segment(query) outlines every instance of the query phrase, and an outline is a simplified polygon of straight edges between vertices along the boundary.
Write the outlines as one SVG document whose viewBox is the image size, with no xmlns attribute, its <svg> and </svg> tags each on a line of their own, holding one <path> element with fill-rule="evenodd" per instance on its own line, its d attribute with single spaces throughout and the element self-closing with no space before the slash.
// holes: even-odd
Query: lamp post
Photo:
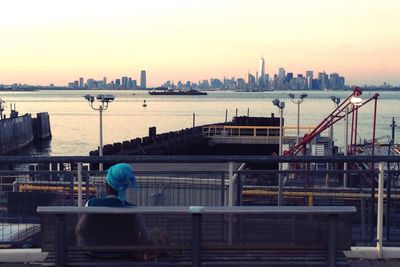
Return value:
<svg viewBox="0 0 400 267">
<path fill-rule="evenodd" d="M 334 134 L 333 129 L 333 123 L 330 127 L 329 134 L 330 141 L 330 145 L 329 146 L 331 155 L 333 155 L 333 138 Z M 332 96 L 330 98 L 334 104 L 336 109 L 338 108 L 341 101 L 340 97 Z M 330 177 L 330 173 L 327 173 L 326 179 L 326 186 L 328 186 L 329 182 L 328 182 Z M 332 163 L 328 163 L 327 165 L 329 169 L 330 168 L 332 167 Z M 332 115 L 331 119 L 333 120 L 334 118 Z M 346 165 L 347 167 L 347 163 L 345 163 Z"/>
<path fill-rule="evenodd" d="M 339 104 L 340 104 L 341 100 L 340 98 L 335 96 L 331 96 L 330 98 L 333 102 L 335 104 L 335 108 L 338 108 Z M 331 143 L 333 140 L 333 123 L 330 128 L 330 133 Z M 331 152 L 332 154 L 332 151 Z"/>
<path fill-rule="evenodd" d="M 350 99 L 350 106 L 347 106 L 345 120 L 346 118 L 345 137 L 345 151 L 344 155 L 347 156 L 348 154 L 348 121 L 349 113 L 352 112 L 352 116 L 351 137 L 351 142 L 349 143 L 353 144 L 353 132 L 355 135 L 356 133 L 353 127 L 355 127 L 353 123 L 355 115 L 354 114 L 354 108 L 358 106 L 362 105 L 363 100 L 358 96 L 360 95 L 353 95 Z M 343 187 L 347 187 L 348 183 L 348 176 L 346 172 L 345 171 L 343 183 Z M 344 164 L 344 170 L 347 171 L 348 165 L 346 161 Z M 354 136 L 355 139 L 357 137 L 355 136 Z M 357 117 L 357 112 L 356 115 Z"/>
<path fill-rule="evenodd" d="M 99 145 L 99 156 L 102 157 L 103 155 L 103 140 L 102 119 L 102 115 L 103 111 L 107 109 L 108 107 L 109 102 L 111 102 L 115 99 L 114 95 L 106 95 L 100 94 L 102 95 L 98 95 L 95 97 L 91 95 L 85 95 L 84 98 L 88 101 L 89 105 L 92 109 L 100 111 L 99 112 L 99 140 L 100 138 Z M 95 98 L 96 98 L 99 103 L 98 107 L 93 106 L 93 105 Z M 99 171 L 103 171 L 103 163 L 99 162 Z"/>
<path fill-rule="evenodd" d="M 296 144 L 300 143 L 299 142 L 300 136 L 300 105 L 308 95 L 306 93 L 302 93 L 300 96 L 296 97 L 295 94 L 290 93 L 289 96 L 291 99 L 293 103 L 297 104 L 298 108 L 297 115 L 297 135 Z"/>
<path fill-rule="evenodd" d="M 282 156 L 283 135 L 283 111 L 285 106 L 285 102 L 282 102 L 278 99 L 274 99 L 272 102 L 275 106 L 279 108 L 280 112 L 280 117 L 279 146 L 279 156 Z M 283 163 L 279 162 L 279 166 L 278 185 L 278 206 L 282 206 L 283 200 L 283 184 L 281 171 L 282 169 L 282 164 Z"/>
<path fill-rule="evenodd" d="M 334 136 L 333 129 L 333 123 L 330 128 L 330 132 L 329 133 L 330 138 L 331 142 L 330 140 L 331 145 L 330 146 L 331 150 L 331 154 L 333 154 L 333 134 Z M 335 106 L 335 108 L 338 108 L 339 104 L 340 104 L 341 100 L 340 98 L 335 96 L 331 96 L 330 98 L 333 102 Z"/>
<path fill-rule="evenodd" d="M 0 97 L 0 120 L 3 119 L 3 112 L 5 108 L 5 103 Z"/>
</svg>

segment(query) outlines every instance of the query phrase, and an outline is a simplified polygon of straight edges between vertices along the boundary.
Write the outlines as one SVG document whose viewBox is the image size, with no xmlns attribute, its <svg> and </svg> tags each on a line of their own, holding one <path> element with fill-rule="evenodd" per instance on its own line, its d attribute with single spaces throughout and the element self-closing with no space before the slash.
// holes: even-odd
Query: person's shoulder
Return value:
<svg viewBox="0 0 400 267">
<path fill-rule="evenodd" d="M 86 206 L 96 206 L 97 201 L 98 203 L 98 198 L 92 198 L 88 200 L 86 204 Z"/>
</svg>

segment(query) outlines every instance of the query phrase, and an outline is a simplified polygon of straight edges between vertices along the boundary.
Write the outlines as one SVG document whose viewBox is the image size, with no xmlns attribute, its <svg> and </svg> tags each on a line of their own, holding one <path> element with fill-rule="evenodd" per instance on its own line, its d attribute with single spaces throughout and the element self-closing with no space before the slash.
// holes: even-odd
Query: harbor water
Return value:
<svg viewBox="0 0 400 267">
<path fill-rule="evenodd" d="M 249 111 L 249 116 L 270 116 L 273 112 L 277 117 L 280 111 L 271 103 L 272 99 L 278 98 L 287 104 L 284 110 L 285 126 L 297 126 L 297 105 L 291 102 L 287 91 L 255 92 L 210 91 L 207 96 L 151 96 L 145 91 L 66 90 L 45 90 L 28 92 L 1 92 L 0 97 L 5 101 L 7 106 L 5 113 L 9 113 L 10 103 L 15 103 L 17 111 L 21 114 L 30 113 L 49 112 L 53 138 L 48 146 L 29 151 L 21 152 L 26 154 L 53 155 L 67 155 L 71 156 L 88 155 L 89 151 L 97 148 L 99 143 L 99 112 L 91 109 L 83 96 L 87 94 L 113 94 L 116 98 L 103 113 L 103 132 L 104 144 L 118 142 L 148 135 L 148 128 L 156 126 L 158 133 L 178 130 L 193 126 L 193 112 L 196 125 L 224 122 L 226 110 L 228 110 L 228 121 L 235 115 L 246 116 Z M 334 104 L 329 97 L 333 95 L 339 97 L 343 100 L 350 95 L 351 91 L 307 91 L 308 96 L 301 105 L 301 126 L 316 126 L 329 114 L 334 110 Z M 391 133 L 391 127 L 392 117 L 400 117 L 400 92 L 381 92 L 378 100 L 376 137 L 387 142 Z M 374 102 L 372 101 L 359 109 L 358 128 L 358 140 L 372 140 Z M 343 146 L 344 124 L 343 120 L 334 125 L 334 139 L 339 147 Z M 373 96 L 375 92 L 364 92 L 362 98 L 366 100 Z M 142 107 L 145 99 L 148 106 Z M 400 138 L 396 137 L 396 143 L 399 143 Z"/>
</svg>

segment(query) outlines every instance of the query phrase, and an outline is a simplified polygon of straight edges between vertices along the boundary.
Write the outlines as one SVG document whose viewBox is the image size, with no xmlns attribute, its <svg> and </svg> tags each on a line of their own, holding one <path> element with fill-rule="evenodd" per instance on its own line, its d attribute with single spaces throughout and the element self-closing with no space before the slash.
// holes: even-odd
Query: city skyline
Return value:
<svg viewBox="0 0 400 267">
<path fill-rule="evenodd" d="M 282 66 L 294 73 L 300 73 L 312 69 L 332 73 L 337 72 L 346 77 L 347 84 L 378 85 L 386 82 L 395 86 L 400 85 L 400 51 L 397 47 L 400 42 L 400 29 L 398 25 L 397 12 L 400 8 L 400 2 L 392 0 L 377 1 L 345 1 L 323 2 L 314 0 L 294 1 L 211 1 L 121 1 L 113 3 L 106 1 L 59 1 L 35 0 L 3 1 L 1 7 L 4 14 L 0 18 L 0 32 L 5 41 L 0 43 L 0 84 L 23 83 L 37 85 L 64 85 L 78 77 L 117 77 L 122 73 L 136 73 L 144 69 L 151 74 L 147 86 L 157 86 L 167 80 L 182 80 L 198 81 L 208 77 L 243 77 L 244 71 L 261 72 L 260 66 L 253 60 L 262 54 L 265 60 L 265 72 L 270 74 Z"/>
<path fill-rule="evenodd" d="M 345 77 L 341 76 L 336 72 L 328 74 L 324 71 L 322 72 L 318 71 L 314 77 L 314 70 L 308 70 L 302 73 L 294 73 L 286 70 L 282 67 L 278 69 L 278 73 L 265 73 L 265 61 L 262 55 L 260 61 L 259 71 L 256 71 L 255 75 L 249 72 L 243 77 L 238 77 L 224 76 L 222 80 L 220 77 L 212 77 L 198 81 L 182 80 L 176 81 L 170 80 L 152 87 L 160 87 L 183 90 L 196 89 L 204 90 L 211 89 L 217 89 L 249 91 L 286 90 L 290 89 L 297 90 L 318 90 L 329 89 L 340 90 L 349 88 L 345 83 Z M 73 89 L 148 89 L 147 84 L 147 77 L 146 70 L 141 70 L 139 82 L 135 77 L 125 76 L 109 80 L 105 76 L 101 79 L 79 77 L 79 79 L 69 82 L 66 87 Z"/>
</svg>

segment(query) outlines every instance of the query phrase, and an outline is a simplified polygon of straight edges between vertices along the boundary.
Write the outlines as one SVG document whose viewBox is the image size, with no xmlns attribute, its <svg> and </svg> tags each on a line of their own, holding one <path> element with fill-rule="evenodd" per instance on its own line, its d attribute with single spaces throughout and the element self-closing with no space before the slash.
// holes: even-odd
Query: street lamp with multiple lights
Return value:
<svg viewBox="0 0 400 267">
<path fill-rule="evenodd" d="M 279 108 L 280 112 L 280 117 L 279 146 L 279 156 L 282 156 L 283 135 L 283 111 L 285 107 L 285 102 L 283 102 L 278 99 L 273 99 L 275 100 L 272 100 L 273 105 L 274 105 Z M 279 169 L 278 186 L 278 206 L 282 206 L 283 200 L 283 184 L 281 171 L 282 169 L 282 164 L 280 161 L 279 165 Z"/>
<path fill-rule="evenodd" d="M 291 93 L 290 92 L 289 96 L 291 99 L 293 103 L 297 104 L 298 108 L 297 117 L 297 135 L 296 144 L 298 144 L 300 139 L 300 105 L 308 95 L 306 93 L 302 93 L 300 96 L 296 97 L 295 94 Z"/>
<path fill-rule="evenodd" d="M 114 95 L 106 95 L 100 94 L 102 95 L 97 95 L 96 97 L 91 95 L 85 95 L 84 98 L 88 101 L 89 105 L 92 109 L 100 111 L 99 112 L 99 135 L 100 139 L 99 150 L 99 157 L 103 156 L 103 142 L 102 121 L 102 113 L 104 109 L 105 111 L 108 107 L 109 102 L 111 102 L 115 99 Z M 98 107 L 92 106 L 95 100 L 96 98 L 99 103 Z M 99 171 L 103 171 L 103 163 L 99 163 Z"/>
<path fill-rule="evenodd" d="M 349 114 L 354 108 L 356 106 L 362 105 L 363 100 L 357 94 L 356 96 L 352 96 L 349 101 L 350 101 L 351 107 L 347 106 L 345 110 L 345 117 L 344 138 L 344 156 L 348 156 L 348 145 L 349 141 L 348 134 L 348 126 Z M 338 108 L 340 103 L 340 98 L 335 96 L 331 96 L 330 98 L 334 103 L 336 108 Z M 347 187 L 348 181 L 348 176 L 346 172 L 345 172 L 343 178 L 343 187 Z M 333 140 L 333 126 L 331 126 L 330 133 L 331 140 Z M 347 162 L 344 162 L 344 166 L 343 167 L 344 171 L 348 171 L 347 170 Z M 353 132 L 353 127 L 352 130 Z"/>
</svg>

